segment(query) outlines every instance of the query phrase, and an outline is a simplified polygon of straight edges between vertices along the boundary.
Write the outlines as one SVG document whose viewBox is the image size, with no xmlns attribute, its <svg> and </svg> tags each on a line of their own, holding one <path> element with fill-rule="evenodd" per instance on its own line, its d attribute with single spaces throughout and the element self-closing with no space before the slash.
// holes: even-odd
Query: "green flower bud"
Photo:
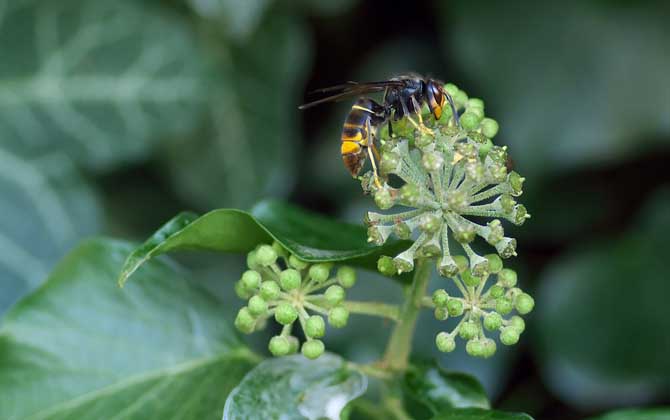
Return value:
<svg viewBox="0 0 670 420">
<path fill-rule="evenodd" d="M 442 154 L 435 152 L 427 152 L 423 154 L 422 160 L 422 164 L 425 170 L 431 172 L 436 172 L 440 170 L 444 164 L 444 159 Z"/>
<path fill-rule="evenodd" d="M 415 139 L 415 146 L 421 149 L 425 148 L 430 145 L 434 142 L 434 138 L 430 135 L 425 133 L 418 133 Z"/>
<path fill-rule="evenodd" d="M 479 334 L 479 326 L 473 321 L 466 321 L 460 325 L 459 330 L 459 336 L 464 339 L 467 340 L 471 339 L 475 337 Z"/>
<path fill-rule="evenodd" d="M 446 307 L 449 296 L 447 292 L 443 289 L 438 289 L 433 293 L 432 298 L 433 303 L 438 307 Z"/>
<path fill-rule="evenodd" d="M 387 210 L 393 207 L 395 203 L 393 196 L 388 188 L 381 188 L 376 190 L 374 194 L 374 199 L 375 203 L 379 208 L 383 210 Z"/>
<path fill-rule="evenodd" d="M 516 298 L 524 292 L 520 289 L 521 288 L 516 287 L 511 289 L 506 293 L 506 297 L 512 301 L 513 302 L 515 302 Z"/>
<path fill-rule="evenodd" d="M 334 306 L 342 302 L 345 298 L 345 291 L 341 286 L 337 285 L 333 285 L 329 287 L 325 290 L 324 297 L 326 301 L 329 306 Z"/>
<path fill-rule="evenodd" d="M 468 205 L 466 194 L 462 191 L 456 191 L 451 192 L 447 195 L 446 200 L 448 207 L 455 212 L 459 212 L 466 208 Z"/>
<path fill-rule="evenodd" d="M 267 266 L 271 265 L 276 262 L 278 256 L 276 252 L 271 245 L 262 245 L 257 248 L 256 253 L 256 261 L 262 266 Z"/>
<path fill-rule="evenodd" d="M 269 280 L 261 283 L 260 290 L 260 296 L 266 300 L 274 300 L 279 296 L 280 292 L 280 286 L 275 281 Z"/>
<path fill-rule="evenodd" d="M 282 271 L 279 275 L 279 283 L 282 289 L 286 291 L 290 291 L 299 288 L 301 285 L 301 276 L 299 272 L 295 269 L 288 268 L 288 269 Z"/>
<path fill-rule="evenodd" d="M 484 357 L 485 351 L 484 344 L 482 340 L 476 339 L 470 339 L 466 344 L 466 352 L 470 355 L 474 357 Z"/>
<path fill-rule="evenodd" d="M 495 309 L 499 314 L 504 315 L 508 314 L 513 310 L 513 306 L 512 301 L 504 297 L 503 297 L 496 299 L 496 305 Z"/>
<path fill-rule="evenodd" d="M 383 256 L 378 259 L 377 264 L 377 268 L 380 273 L 386 276 L 392 276 L 396 274 L 396 269 L 392 257 L 388 256 Z"/>
<path fill-rule="evenodd" d="M 331 309 L 328 314 L 328 322 L 332 327 L 337 328 L 342 328 L 346 325 L 348 321 L 349 313 L 343 306 L 338 306 Z"/>
<path fill-rule="evenodd" d="M 448 312 L 446 308 L 444 307 L 436 307 L 434 311 L 434 317 L 438 320 L 442 321 L 448 319 Z"/>
<path fill-rule="evenodd" d="M 459 272 L 463 272 L 469 268 L 469 263 L 468 258 L 462 255 L 454 255 L 453 258 L 457 265 L 459 269 Z"/>
<path fill-rule="evenodd" d="M 520 204 L 516 206 L 515 207 L 510 220 L 515 224 L 520 226 L 524 223 L 526 219 L 530 218 L 530 216 L 527 211 L 524 205 Z"/>
<path fill-rule="evenodd" d="M 289 325 L 293 323 L 297 319 L 298 315 L 297 311 L 290 303 L 282 302 L 276 307 L 275 312 L 275 318 L 277 322 L 283 325 Z"/>
<path fill-rule="evenodd" d="M 324 336 L 325 332 L 325 322 L 323 317 L 318 315 L 312 315 L 307 319 L 306 324 L 306 328 L 305 333 L 308 337 L 315 338 L 319 338 Z"/>
<path fill-rule="evenodd" d="M 487 137 L 491 139 L 495 137 L 498 132 L 499 128 L 499 124 L 493 119 L 489 118 L 485 118 L 481 121 L 480 125 L 483 134 Z"/>
<path fill-rule="evenodd" d="M 441 276 L 446 277 L 454 277 L 459 273 L 459 268 L 454 258 L 449 255 L 445 255 L 438 263 L 437 268 Z"/>
<path fill-rule="evenodd" d="M 503 238 L 502 240 L 495 244 L 496 249 L 499 255 L 503 258 L 508 258 L 516 255 L 516 240 L 512 238 Z"/>
<path fill-rule="evenodd" d="M 519 332 L 514 328 L 506 327 L 501 330 L 500 337 L 500 341 L 505 345 L 513 345 L 517 343 L 519 339 Z"/>
<path fill-rule="evenodd" d="M 457 108 L 458 109 L 463 108 L 468 101 L 468 97 L 466 93 L 461 90 L 459 90 L 454 94 L 452 96 L 455 104 Z"/>
<path fill-rule="evenodd" d="M 421 197 L 419 189 L 416 185 L 412 184 L 404 184 L 400 189 L 400 202 L 405 205 L 412 207 L 416 207 L 420 201 Z"/>
<path fill-rule="evenodd" d="M 490 244 L 495 246 L 499 242 L 504 238 L 504 230 L 499 219 L 495 219 L 487 223 L 487 227 L 489 228 L 489 232 L 485 240 Z"/>
<path fill-rule="evenodd" d="M 518 313 L 522 315 L 527 314 L 531 312 L 534 306 L 534 300 L 529 294 L 523 293 L 516 297 L 515 302 L 515 307 Z"/>
<path fill-rule="evenodd" d="M 488 155 L 490 151 L 493 146 L 493 142 L 489 139 L 486 139 L 486 141 L 480 145 L 479 150 L 479 155 L 481 159 L 483 159 Z"/>
<path fill-rule="evenodd" d="M 291 348 L 291 344 L 289 340 L 283 336 L 279 335 L 271 338 L 269 342 L 268 347 L 269 351 L 275 356 L 279 357 L 284 356 L 290 353 Z"/>
<path fill-rule="evenodd" d="M 396 236 L 400 239 L 410 239 L 411 235 L 411 230 L 409 226 L 405 222 L 399 221 L 400 222 L 396 222 L 393 226 L 393 231 Z"/>
<path fill-rule="evenodd" d="M 488 277 L 489 271 L 489 260 L 476 254 L 471 257 L 470 262 L 470 270 L 473 276 L 481 278 L 485 278 Z"/>
<path fill-rule="evenodd" d="M 447 353 L 451 352 L 455 349 L 456 345 L 454 338 L 446 332 L 440 332 L 436 337 L 436 346 L 439 351 Z"/>
<path fill-rule="evenodd" d="M 482 355 L 484 358 L 488 358 L 494 355 L 497 347 L 495 341 L 489 338 L 485 338 L 481 341 L 483 341 L 483 351 Z"/>
<path fill-rule="evenodd" d="M 506 151 L 506 147 L 494 146 L 491 149 L 488 155 L 492 160 L 498 163 L 505 164 L 508 156 Z"/>
<path fill-rule="evenodd" d="M 272 248 L 273 248 L 277 255 L 285 258 L 288 256 L 288 252 L 279 242 L 275 241 L 272 244 Z"/>
<path fill-rule="evenodd" d="M 253 293 L 251 291 L 247 290 L 242 281 L 240 280 L 235 283 L 234 290 L 238 297 L 245 300 L 250 298 L 251 297 Z"/>
<path fill-rule="evenodd" d="M 483 113 L 476 112 L 472 110 L 468 109 L 466 112 L 461 115 L 460 120 L 461 125 L 464 129 L 469 130 L 473 130 L 477 128 L 479 124 L 483 117 Z"/>
<path fill-rule="evenodd" d="M 250 252 L 247 255 L 246 261 L 247 267 L 251 269 L 260 268 L 260 266 L 257 261 L 256 252 L 255 250 Z"/>
<path fill-rule="evenodd" d="M 502 269 L 498 275 L 498 281 L 503 287 L 507 288 L 511 288 L 516 286 L 517 282 L 517 275 L 515 271 L 507 268 Z"/>
<path fill-rule="evenodd" d="M 401 160 L 399 154 L 392 152 L 387 152 L 382 154 L 382 158 L 380 164 L 380 171 L 382 175 L 386 175 L 397 172 L 400 167 Z"/>
<path fill-rule="evenodd" d="M 324 353 L 325 347 L 323 342 L 316 339 L 305 341 L 302 346 L 301 351 L 304 356 L 309 359 L 316 359 Z"/>
<path fill-rule="evenodd" d="M 454 238 L 457 242 L 462 243 L 470 243 L 476 238 L 476 233 L 475 228 L 468 224 L 469 225 L 460 225 L 454 228 L 453 232 Z"/>
<path fill-rule="evenodd" d="M 478 156 L 478 152 L 477 148 L 474 144 L 470 143 L 456 143 L 455 150 L 464 157 L 465 161 L 475 161 Z"/>
<path fill-rule="evenodd" d="M 469 139 L 483 145 L 488 141 L 491 141 L 482 134 L 476 131 L 469 131 L 467 135 Z M 485 154 L 483 156 L 480 149 L 478 154 L 481 159 Z"/>
<path fill-rule="evenodd" d="M 405 272 L 409 272 L 413 270 L 414 266 L 413 252 L 404 251 L 404 252 L 396 256 L 393 260 L 394 265 L 398 274 Z"/>
<path fill-rule="evenodd" d="M 317 283 L 325 282 L 328 278 L 330 274 L 330 267 L 328 264 L 321 263 L 312 265 L 309 269 L 309 275 L 311 279 Z"/>
<path fill-rule="evenodd" d="M 496 331 L 502 326 L 503 322 L 503 318 L 499 313 L 495 312 L 490 312 L 484 316 L 483 320 L 483 324 L 486 329 L 490 331 Z"/>
<path fill-rule="evenodd" d="M 523 186 L 523 182 L 525 181 L 525 178 L 521 177 L 517 172 L 513 171 L 508 175 L 508 180 L 509 184 L 511 187 L 515 196 L 521 195 Z"/>
<path fill-rule="evenodd" d="M 488 172 L 491 183 L 501 183 L 505 181 L 507 177 L 507 169 L 504 165 L 497 163 L 490 163 L 488 166 Z"/>
<path fill-rule="evenodd" d="M 420 246 L 415 256 L 416 257 L 432 257 L 436 256 L 440 254 L 441 250 L 440 240 L 438 239 L 439 235 L 434 234 Z"/>
<path fill-rule="evenodd" d="M 241 282 L 244 288 L 248 291 L 255 291 L 259 286 L 261 282 L 261 275 L 256 271 L 252 270 L 248 270 L 243 273 L 241 278 Z"/>
<path fill-rule="evenodd" d="M 516 315 L 514 315 L 514 316 L 510 318 L 508 327 L 515 329 L 520 335 L 525 329 L 525 322 L 520 316 Z"/>
<path fill-rule="evenodd" d="M 484 166 L 476 160 L 472 160 L 474 161 L 469 162 L 464 165 L 466 177 L 472 181 L 476 183 L 481 183 L 485 178 L 486 171 Z"/>
<path fill-rule="evenodd" d="M 449 315 L 453 317 L 457 317 L 462 315 L 464 311 L 464 307 L 462 301 L 458 299 L 456 299 L 450 298 L 447 302 L 447 308 Z"/>
<path fill-rule="evenodd" d="M 516 200 L 510 195 L 508 194 L 504 194 L 500 196 L 499 200 L 500 206 L 505 213 L 509 214 L 513 211 L 516 204 Z"/>
<path fill-rule="evenodd" d="M 241 332 L 245 334 L 249 334 L 253 332 L 255 325 L 256 320 L 247 307 L 242 307 L 238 312 L 236 318 L 234 322 L 235 327 Z"/>
<path fill-rule="evenodd" d="M 376 245 L 380 245 L 384 244 L 387 238 L 382 232 L 381 228 L 376 225 L 372 225 L 368 227 L 367 232 L 368 241 Z"/>
<path fill-rule="evenodd" d="M 449 83 L 444 86 L 444 90 L 453 98 L 453 97 L 459 90 L 457 86 L 452 83 Z M 447 108 L 449 107 L 444 107 Z"/>
<path fill-rule="evenodd" d="M 494 274 L 498 273 L 502 270 L 503 266 L 503 263 L 500 257 L 496 254 L 489 254 L 484 257 L 489 261 L 489 271 Z"/>
<path fill-rule="evenodd" d="M 475 108 L 476 108 L 482 111 L 484 110 L 484 102 L 482 99 L 478 98 L 470 98 L 467 103 L 466 109 Z"/>
<path fill-rule="evenodd" d="M 422 215 L 419 227 L 423 232 L 430 233 L 434 233 L 438 231 L 442 225 L 442 219 L 437 214 L 430 212 L 432 213 L 426 213 Z"/>
<path fill-rule="evenodd" d="M 308 263 L 301 260 L 297 257 L 293 255 L 292 254 L 289 258 L 289 266 L 296 269 L 297 270 L 301 270 L 305 269 L 308 265 Z"/>
<path fill-rule="evenodd" d="M 337 279 L 340 284 L 341 285 L 346 288 L 350 288 L 354 286 L 356 282 L 356 273 L 354 269 L 347 266 L 343 266 L 338 269 L 336 276 Z"/>
<path fill-rule="evenodd" d="M 452 110 L 450 106 L 446 106 L 442 108 L 442 114 L 439 119 L 438 123 L 443 126 L 447 124 L 451 119 L 453 115 L 453 114 Z"/>
<path fill-rule="evenodd" d="M 479 285 L 482 279 L 472 274 L 471 270 L 467 269 L 469 270 L 467 270 L 461 274 L 461 277 L 464 282 L 467 286 L 471 286 L 474 287 Z"/>
<path fill-rule="evenodd" d="M 248 303 L 249 312 L 254 316 L 258 316 L 263 314 L 267 312 L 268 306 L 266 301 L 261 297 L 257 295 L 251 297 Z"/>
<path fill-rule="evenodd" d="M 504 292 L 504 288 L 500 285 L 497 284 L 490 287 L 489 292 L 490 296 L 494 298 L 495 299 L 497 299 L 503 296 L 505 291 Z"/>
</svg>

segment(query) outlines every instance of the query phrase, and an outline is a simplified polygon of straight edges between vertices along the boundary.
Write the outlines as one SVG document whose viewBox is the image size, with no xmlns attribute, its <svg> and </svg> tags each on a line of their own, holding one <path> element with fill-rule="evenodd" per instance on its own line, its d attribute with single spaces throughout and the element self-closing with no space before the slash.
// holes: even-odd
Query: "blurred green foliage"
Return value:
<svg viewBox="0 0 670 420">
<path fill-rule="evenodd" d="M 306 90 L 351 79 L 377 79 L 412 69 L 455 82 L 474 95 L 487 98 L 487 112 L 502 124 L 497 141 L 508 146 L 517 167 L 528 179 L 525 201 L 534 218 L 518 234 L 522 258 L 512 262 L 526 287 L 538 289 L 537 315 L 529 320 L 530 337 L 521 356 L 501 354 L 487 361 L 442 356 L 441 364 L 475 373 L 502 404 L 520 394 L 533 394 L 527 410 L 541 418 L 574 418 L 620 405 L 670 402 L 667 365 L 668 333 L 667 276 L 663 262 L 668 239 L 667 161 L 670 157 L 669 6 L 665 2 L 575 1 L 559 2 L 419 2 L 413 7 L 393 7 L 383 2 L 254 0 L 51 1 L 21 0 L 0 3 L 0 312 L 41 283 L 56 262 L 84 236 L 113 232 L 140 239 L 182 208 L 203 211 L 216 207 L 248 207 L 267 196 L 286 197 L 320 211 L 360 223 L 363 212 L 358 188 L 340 164 L 338 136 L 349 102 L 301 114 L 296 109 Z M 387 329 L 381 320 L 364 321 L 359 328 L 334 336 L 338 349 L 357 360 L 370 360 L 381 350 Z M 215 259 L 184 260 L 197 270 L 193 278 L 221 296 L 230 293 L 233 260 L 223 268 Z M 417 334 L 417 347 L 434 339 L 428 315 Z M 370 273 L 359 282 L 379 294 L 381 278 Z M 399 292 L 394 284 L 383 291 L 396 298 Z"/>
</svg>

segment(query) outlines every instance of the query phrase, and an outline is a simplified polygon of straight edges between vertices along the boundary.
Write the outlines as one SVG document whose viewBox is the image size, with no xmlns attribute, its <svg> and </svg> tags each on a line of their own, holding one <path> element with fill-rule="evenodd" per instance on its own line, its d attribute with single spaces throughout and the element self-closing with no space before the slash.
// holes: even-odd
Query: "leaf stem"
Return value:
<svg viewBox="0 0 670 420">
<path fill-rule="evenodd" d="M 378 302 L 350 301 L 347 300 L 342 303 L 347 310 L 352 313 L 376 316 L 387 318 L 394 321 L 398 321 L 400 309 L 397 305 L 389 304 Z"/>
<path fill-rule="evenodd" d="M 409 293 L 400 312 L 398 321 L 390 337 L 382 363 L 382 365 L 392 370 L 403 371 L 407 368 L 415 326 L 422 304 L 422 300 L 425 295 L 431 272 L 431 268 L 430 259 L 418 259 L 412 284 L 410 287 Z"/>
</svg>

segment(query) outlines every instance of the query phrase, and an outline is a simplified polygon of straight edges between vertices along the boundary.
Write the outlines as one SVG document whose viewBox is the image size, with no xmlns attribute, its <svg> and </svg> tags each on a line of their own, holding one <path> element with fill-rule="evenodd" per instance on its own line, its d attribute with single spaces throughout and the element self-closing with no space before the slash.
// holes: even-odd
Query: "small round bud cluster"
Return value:
<svg viewBox="0 0 670 420">
<path fill-rule="evenodd" d="M 411 247 L 393 258 L 394 272 L 399 273 L 413 270 L 415 258 L 438 256 L 437 267 L 443 276 L 453 275 L 458 269 L 448 243 L 453 239 L 465 252 L 470 268 L 474 274 L 480 275 L 488 270 L 486 259 L 475 253 L 470 244 L 478 238 L 493 246 L 500 257 L 507 258 L 516 255 L 516 239 L 506 236 L 501 221 L 505 220 L 517 225 L 523 224 L 530 216 L 523 204 L 517 204 L 515 197 L 521 196 L 524 178 L 508 168 L 507 148 L 495 145 L 491 142 L 498 132 L 498 123 L 485 115 L 483 100 L 472 98 L 453 84 L 447 84 L 444 88 L 453 101 L 457 116 L 447 102 L 439 120 L 435 121 L 426 108 L 423 116 L 424 125 L 413 126 L 406 117 L 394 123 L 393 136 L 388 136 L 388 130 L 381 130 L 381 157 L 380 166 L 382 181 L 387 181 L 392 174 L 405 183 L 397 189 L 386 182 L 377 187 L 370 172 L 362 177 L 363 189 L 372 194 L 378 207 L 386 211 L 398 205 L 408 209 L 394 214 L 367 213 L 368 241 L 381 245 L 393 234 L 402 239 L 410 239 L 415 231 L 416 239 Z M 489 218 L 485 224 L 478 223 L 472 218 Z M 391 272 L 387 261 L 379 267 Z"/>
<path fill-rule="evenodd" d="M 466 353 L 476 357 L 488 358 L 496 353 L 496 342 L 491 338 L 486 336 L 486 333 L 497 333 L 503 346 L 517 344 L 520 335 L 526 327 L 524 321 L 519 315 L 528 314 L 533 309 L 534 301 L 532 297 L 517 287 L 517 272 L 503 267 L 501 258 L 496 254 L 491 254 L 484 257 L 488 260 L 488 270 L 480 274 L 474 274 L 472 269 L 462 263 L 458 268 L 456 273 L 450 276 L 460 292 L 460 296 L 451 296 L 443 289 L 436 290 L 432 295 L 432 305 L 435 309 L 435 317 L 439 320 L 446 320 L 450 318 L 462 318 L 451 332 L 443 331 L 437 334 L 435 343 L 438 349 L 443 352 L 450 352 L 455 349 L 457 336 L 466 341 Z M 518 315 L 509 316 L 515 310 Z"/>
<path fill-rule="evenodd" d="M 269 351 L 277 357 L 295 353 L 300 350 L 304 356 L 313 359 L 323 354 L 325 348 L 322 340 L 326 331 L 326 323 L 335 328 L 341 328 L 347 325 L 349 312 L 344 305 L 346 294 L 345 290 L 354 286 L 356 282 L 356 273 L 352 268 L 343 266 L 334 271 L 331 263 L 306 263 L 287 251 L 277 242 L 271 245 L 259 245 L 247 255 L 247 269 L 235 285 L 235 291 L 240 298 L 247 300 L 247 305 L 240 309 L 234 323 L 237 329 L 243 333 L 249 334 L 264 327 L 268 319 L 272 317 L 283 326 L 281 333 L 271 339 L 268 345 Z M 292 335 L 293 327 L 297 320 L 300 325 L 307 340 L 301 345 L 296 337 Z"/>
</svg>

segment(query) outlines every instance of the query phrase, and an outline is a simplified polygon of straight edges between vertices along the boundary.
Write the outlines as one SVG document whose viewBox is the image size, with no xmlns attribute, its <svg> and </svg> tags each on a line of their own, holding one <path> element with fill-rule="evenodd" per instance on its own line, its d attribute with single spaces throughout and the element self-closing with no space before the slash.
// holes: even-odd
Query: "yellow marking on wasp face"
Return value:
<svg viewBox="0 0 670 420">
<path fill-rule="evenodd" d="M 435 118 L 439 120 L 441 116 L 442 111 L 442 107 L 441 106 L 437 106 L 433 108 L 433 113 Z"/>
<path fill-rule="evenodd" d="M 354 136 L 349 136 L 343 135 L 341 139 L 344 142 L 359 142 L 363 140 L 363 136 L 361 132 L 359 131 L 358 130 Z"/>
<path fill-rule="evenodd" d="M 350 141 L 343 141 L 341 145 L 341 153 L 342 155 L 353 154 L 359 153 L 361 149 L 360 145 L 358 143 Z"/>
<path fill-rule="evenodd" d="M 353 105 L 352 108 L 353 109 L 355 109 L 365 111 L 371 113 L 373 113 L 374 112 L 370 109 L 357 105 Z"/>
</svg>

